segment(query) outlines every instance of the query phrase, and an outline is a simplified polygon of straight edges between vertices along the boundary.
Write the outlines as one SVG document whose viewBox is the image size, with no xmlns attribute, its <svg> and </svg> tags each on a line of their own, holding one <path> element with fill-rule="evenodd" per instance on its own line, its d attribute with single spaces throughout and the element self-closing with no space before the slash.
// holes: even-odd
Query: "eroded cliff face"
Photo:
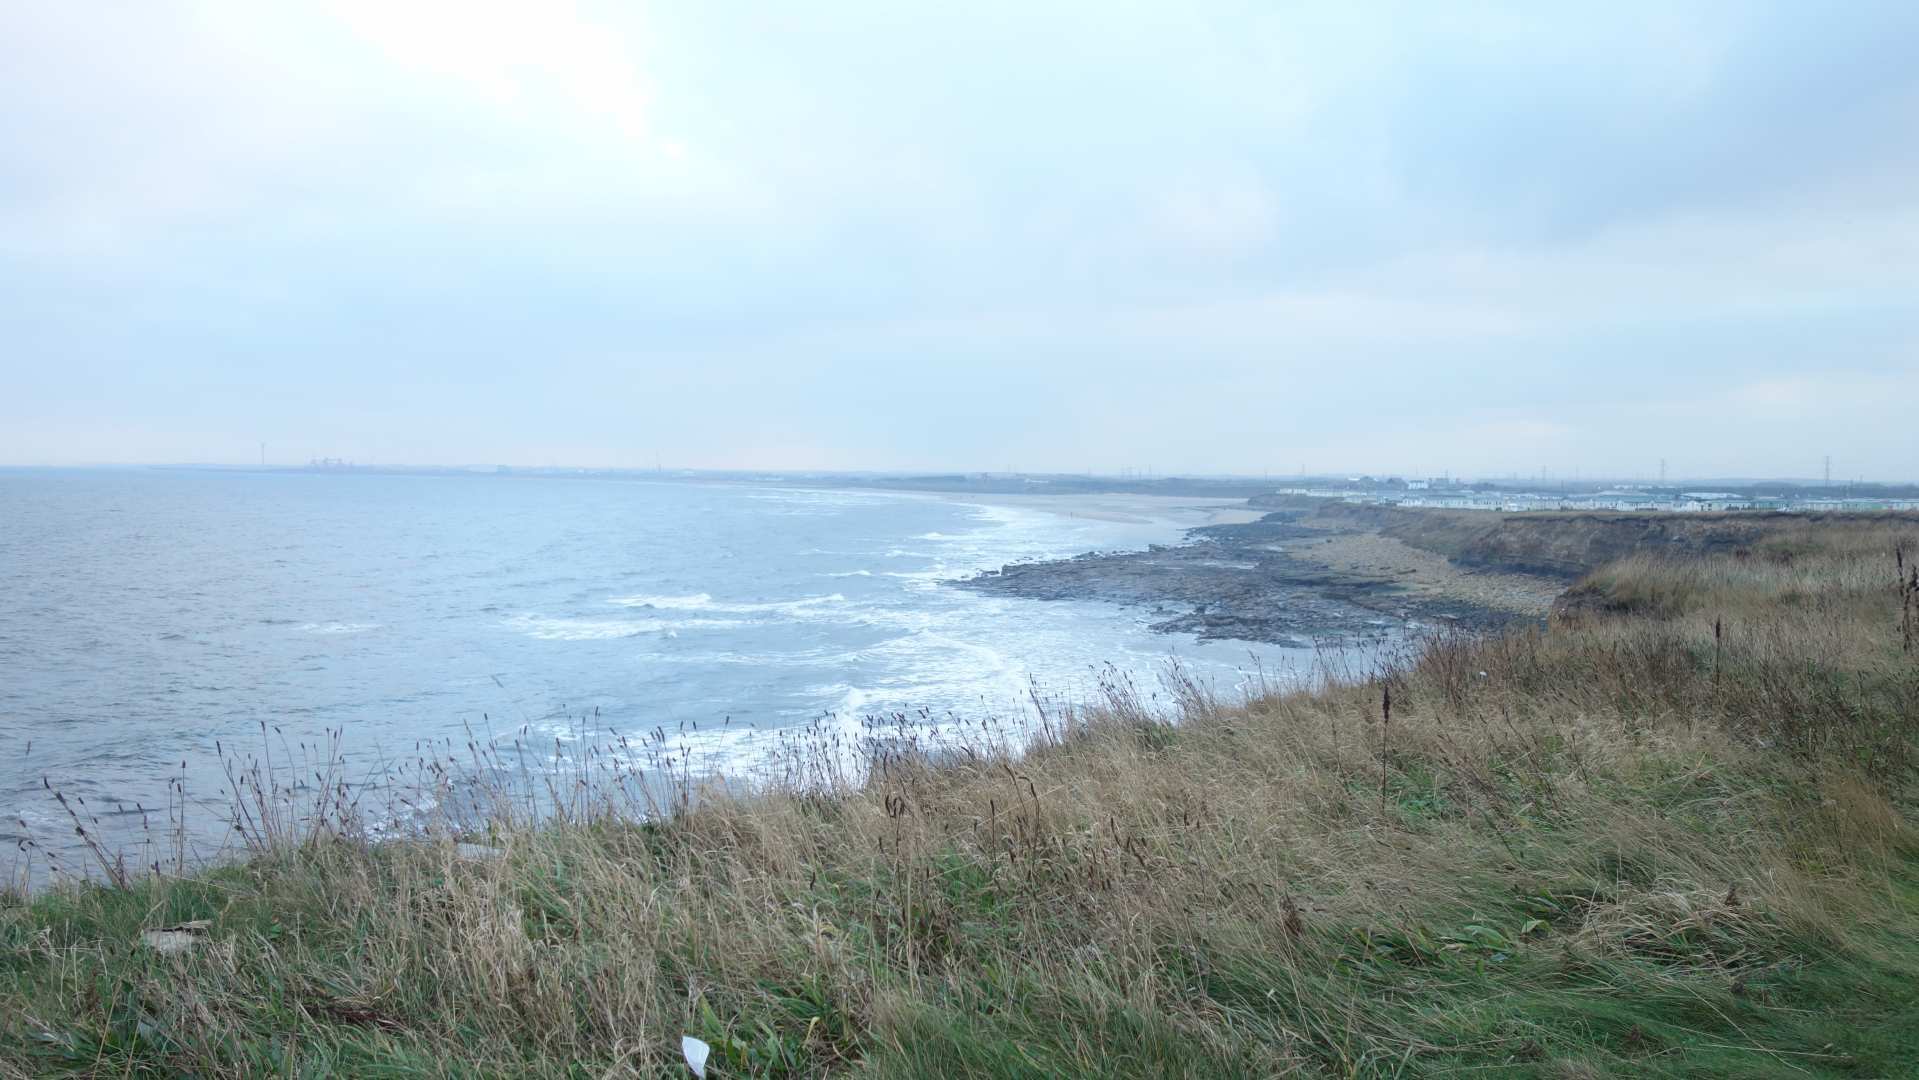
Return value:
<svg viewBox="0 0 1919 1080">
<path fill-rule="evenodd" d="M 1772 531 L 1764 520 L 1720 518 L 1706 519 L 1698 516 L 1623 514 L 1553 514 L 1550 520 L 1530 520 L 1532 515 L 1510 517 L 1463 549 L 1454 561 L 1466 566 L 1499 566 L 1574 579 L 1612 561 L 1636 553 L 1700 554 L 1736 550 L 1750 545 Z"/>
<path fill-rule="evenodd" d="M 1711 514 L 1458 511 L 1324 502 L 1307 512 L 1307 519 L 1324 526 L 1369 529 L 1444 556 L 1460 567 L 1547 575 L 1569 581 L 1627 555 L 1667 553 L 1689 555 L 1719 553 L 1742 549 L 1769 537 L 1802 530 L 1822 522 L 1869 518 L 1873 515 L 1820 515 L 1752 512 Z"/>
</svg>

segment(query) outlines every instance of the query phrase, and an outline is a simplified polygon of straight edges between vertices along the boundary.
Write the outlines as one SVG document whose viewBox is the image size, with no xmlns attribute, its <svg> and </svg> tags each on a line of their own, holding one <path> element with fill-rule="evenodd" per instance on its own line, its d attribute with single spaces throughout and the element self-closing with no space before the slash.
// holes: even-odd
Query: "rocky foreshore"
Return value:
<svg viewBox="0 0 1919 1080">
<path fill-rule="evenodd" d="M 1362 528 L 1325 524 L 1304 511 L 1282 510 L 1247 524 L 1212 525 L 1189 530 L 1186 543 L 1131 552 L 1095 552 L 1069 559 L 1012 564 L 954 583 L 970 589 L 1045 600 L 1097 600 L 1150 608 L 1157 631 L 1193 633 L 1202 639 L 1235 639 L 1301 646 L 1329 638 L 1374 635 L 1411 624 L 1488 629 L 1522 619 L 1543 617 L 1564 583 L 1552 578 L 1459 569 L 1440 557 Z"/>
</svg>

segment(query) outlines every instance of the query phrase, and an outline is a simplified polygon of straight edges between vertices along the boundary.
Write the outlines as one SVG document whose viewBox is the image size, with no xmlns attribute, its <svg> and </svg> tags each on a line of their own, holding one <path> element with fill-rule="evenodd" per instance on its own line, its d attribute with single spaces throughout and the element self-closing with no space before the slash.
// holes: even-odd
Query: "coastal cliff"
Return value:
<svg viewBox="0 0 1919 1080">
<path fill-rule="evenodd" d="M 785 778 L 748 791 L 705 783 L 667 746 L 665 805 L 633 802 L 628 746 L 567 749 L 557 812 L 531 817 L 508 789 L 466 802 L 493 812 L 406 843 L 373 842 L 359 811 L 362 787 L 442 792 L 453 758 L 391 776 L 296 787 L 271 771 L 240 774 L 231 815 L 255 844 L 248 860 L 184 873 L 101 856 L 104 882 L 0 899 L 0 1076 L 685 1075 L 688 1046 L 711 1076 L 1420 1076 L 1492 1071 L 1531 1076 L 1904 1076 L 1919 1057 L 1919 569 L 1919 520 L 1790 522 L 1723 552 L 1709 522 L 1695 539 L 1609 563 L 1580 580 L 1581 617 L 1436 638 L 1425 651 L 1342 680 L 1227 699 L 1175 680 L 1163 696 L 1120 682 L 1027 728 L 971 717 L 964 748 L 924 743 L 916 716 L 820 727 L 787 747 Z M 1248 543 L 1328 545 L 1283 519 L 1239 535 Z M 259 830 L 300 799 L 313 800 L 299 827 Z"/>
</svg>

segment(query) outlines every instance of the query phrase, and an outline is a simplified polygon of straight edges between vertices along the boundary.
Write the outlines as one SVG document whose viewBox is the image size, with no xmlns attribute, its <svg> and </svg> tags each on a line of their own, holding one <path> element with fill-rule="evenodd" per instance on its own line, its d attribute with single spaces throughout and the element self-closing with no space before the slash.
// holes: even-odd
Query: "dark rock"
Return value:
<svg viewBox="0 0 1919 1080">
<path fill-rule="evenodd" d="M 1412 597 L 1389 578 L 1334 571 L 1294 559 L 1280 545 L 1325 534 L 1299 524 L 1300 511 L 1279 511 L 1247 524 L 1206 526 L 1188 531 L 1188 543 L 1133 552 L 1096 552 L 1061 560 L 1012 564 L 953 583 L 959 587 L 1042 600 L 1099 600 L 1143 607 L 1157 619 L 1151 626 L 1158 632 L 1194 634 L 1202 639 L 1238 639 L 1295 646 L 1315 639 L 1380 636 L 1387 627 L 1412 619 L 1443 619 L 1455 627 L 1486 628 L 1504 624 L 1513 616 L 1461 602 Z"/>
</svg>

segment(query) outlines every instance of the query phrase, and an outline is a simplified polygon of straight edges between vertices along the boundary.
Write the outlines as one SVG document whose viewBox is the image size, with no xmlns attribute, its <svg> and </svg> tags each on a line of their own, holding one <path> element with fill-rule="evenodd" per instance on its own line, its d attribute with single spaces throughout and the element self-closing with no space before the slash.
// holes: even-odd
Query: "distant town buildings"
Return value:
<svg viewBox="0 0 1919 1080">
<path fill-rule="evenodd" d="M 1335 499 L 1352 503 L 1509 512 L 1550 511 L 1592 511 L 1689 513 L 1758 510 L 1790 512 L 1826 512 L 1919 511 L 1919 499 L 1858 497 L 1751 495 L 1724 491 L 1675 492 L 1622 487 L 1588 492 L 1554 493 L 1449 484 L 1444 491 L 1437 488 L 1438 481 L 1424 480 L 1401 481 L 1349 477 L 1348 486 L 1339 488 L 1297 487 L 1282 489 L 1281 494 Z"/>
</svg>

